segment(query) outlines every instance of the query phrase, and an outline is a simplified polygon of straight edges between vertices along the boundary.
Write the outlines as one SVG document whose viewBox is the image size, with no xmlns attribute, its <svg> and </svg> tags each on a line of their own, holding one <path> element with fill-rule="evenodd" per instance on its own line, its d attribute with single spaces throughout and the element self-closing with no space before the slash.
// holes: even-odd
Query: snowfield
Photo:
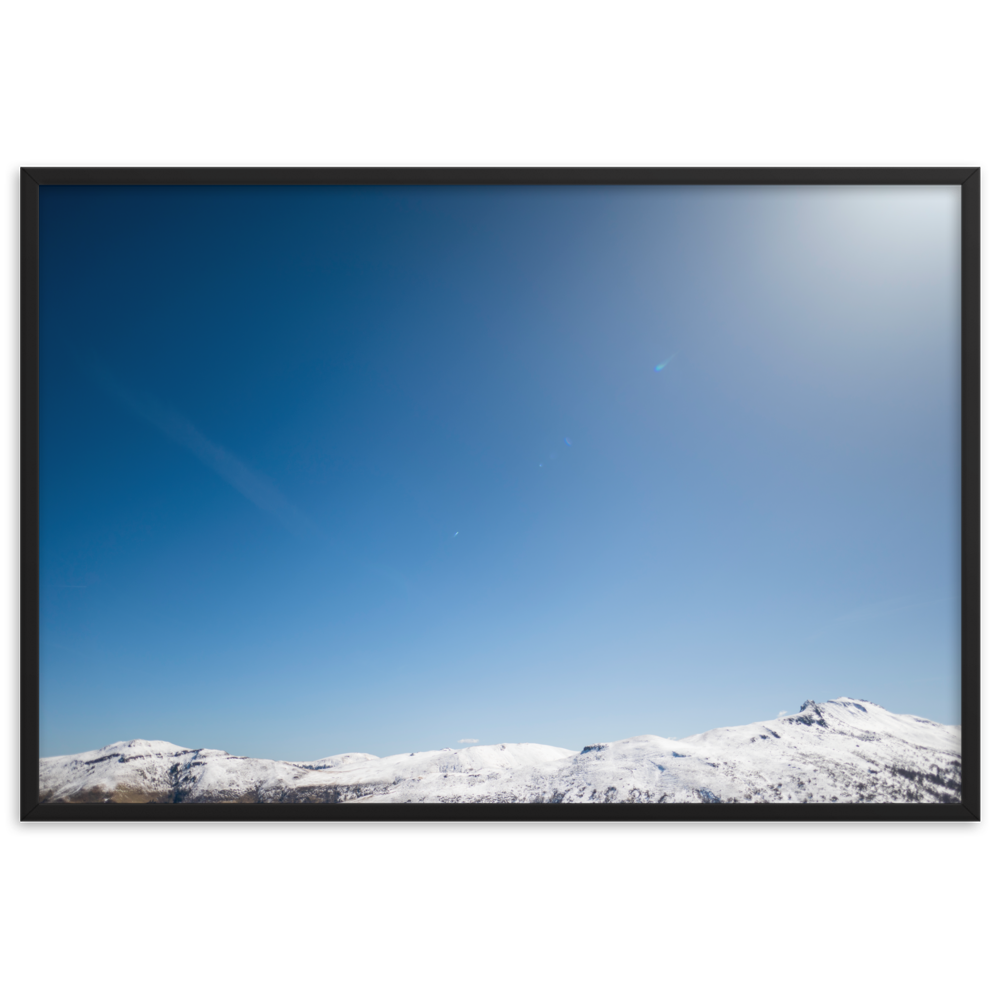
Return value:
<svg viewBox="0 0 1000 1000">
<path fill-rule="evenodd" d="M 310 762 L 273 761 L 234 756 L 220 750 L 183 748 L 163 741 L 131 740 L 75 755 L 44 758 L 40 760 L 40 802 L 133 802 L 514 803 L 631 802 L 635 803 L 800 802 L 959 802 L 961 775 L 960 729 L 914 716 L 894 714 L 871 702 L 842 698 L 823 703 L 806 702 L 798 713 L 762 723 L 719 729 L 678 740 L 649 735 L 590 745 L 579 751 L 529 743 L 425 751 L 380 758 L 364 753 L 345 753 Z"/>
</svg>

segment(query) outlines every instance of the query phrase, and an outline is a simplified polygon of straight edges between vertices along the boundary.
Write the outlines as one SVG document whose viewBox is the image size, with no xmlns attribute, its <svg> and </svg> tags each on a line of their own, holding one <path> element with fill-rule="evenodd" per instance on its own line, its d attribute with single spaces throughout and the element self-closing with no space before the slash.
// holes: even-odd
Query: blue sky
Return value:
<svg viewBox="0 0 1000 1000">
<path fill-rule="evenodd" d="M 53 756 L 138 736 L 262 757 L 308 759 L 349 750 L 385 754 L 479 742 L 528 741 L 572 747 L 644 733 L 677 736 L 796 711 L 803 700 L 852 695 L 951 724 L 959 721 L 958 592 L 959 188 L 42 187 L 41 194 L 41 754 Z"/>
</svg>

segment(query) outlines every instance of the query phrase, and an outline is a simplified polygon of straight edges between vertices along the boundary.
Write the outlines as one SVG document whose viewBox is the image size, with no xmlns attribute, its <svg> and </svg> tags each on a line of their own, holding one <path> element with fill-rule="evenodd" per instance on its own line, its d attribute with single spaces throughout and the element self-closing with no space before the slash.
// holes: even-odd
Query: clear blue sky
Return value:
<svg viewBox="0 0 1000 1000">
<path fill-rule="evenodd" d="M 851 695 L 951 724 L 959 721 L 958 592 L 959 188 L 43 187 L 41 330 L 41 754 L 70 753 L 137 736 L 261 757 L 306 759 L 353 750 L 381 755 L 479 742 L 528 741 L 573 747 L 645 733 L 677 737 L 797 710 L 803 700 Z"/>
</svg>

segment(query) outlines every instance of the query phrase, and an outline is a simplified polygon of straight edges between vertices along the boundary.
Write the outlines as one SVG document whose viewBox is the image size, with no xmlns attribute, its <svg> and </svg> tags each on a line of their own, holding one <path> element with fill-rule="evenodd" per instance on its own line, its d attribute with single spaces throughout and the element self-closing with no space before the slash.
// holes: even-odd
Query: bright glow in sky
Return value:
<svg viewBox="0 0 1000 1000">
<path fill-rule="evenodd" d="M 795 711 L 803 700 L 852 695 L 948 723 L 959 722 L 958 604 L 959 188 L 42 187 L 41 192 L 42 755 L 69 753 L 136 736 L 263 757 L 307 759 L 353 750 L 381 755 L 459 744 L 531 741 L 571 747 L 646 733 L 681 735 Z"/>
</svg>

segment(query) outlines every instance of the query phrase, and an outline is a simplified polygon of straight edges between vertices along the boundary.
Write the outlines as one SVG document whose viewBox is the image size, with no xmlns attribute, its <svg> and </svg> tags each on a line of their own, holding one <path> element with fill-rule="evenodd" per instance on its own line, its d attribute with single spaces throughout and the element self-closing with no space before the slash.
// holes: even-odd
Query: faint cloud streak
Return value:
<svg viewBox="0 0 1000 1000">
<path fill-rule="evenodd" d="M 208 468 L 263 511 L 271 515 L 292 532 L 315 531 L 314 525 L 264 476 L 252 469 L 232 453 L 208 439 L 193 423 L 147 394 L 134 392 L 121 385 L 111 374 L 102 368 L 91 369 L 101 386 L 129 409 L 152 424 L 166 437 L 191 453 Z"/>
<path fill-rule="evenodd" d="M 808 636 L 809 639 L 861 623 L 873 621 L 920 607 L 943 603 L 943 599 L 915 599 L 911 597 L 901 597 L 858 606 L 832 619 Z"/>
<path fill-rule="evenodd" d="M 903 597 L 859 606 L 833 620 L 837 623 L 865 621 L 883 617 L 928 602 L 924 601 L 915 601 L 910 598 Z"/>
</svg>

